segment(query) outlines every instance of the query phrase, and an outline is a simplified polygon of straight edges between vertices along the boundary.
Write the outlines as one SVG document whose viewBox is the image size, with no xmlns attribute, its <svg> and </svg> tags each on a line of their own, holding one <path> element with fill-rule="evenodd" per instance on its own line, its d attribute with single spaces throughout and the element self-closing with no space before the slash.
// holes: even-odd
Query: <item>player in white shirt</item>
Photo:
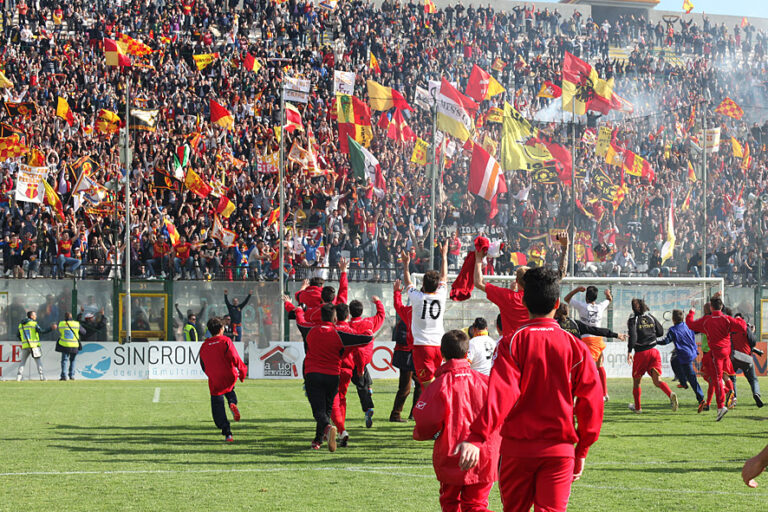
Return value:
<svg viewBox="0 0 768 512">
<path fill-rule="evenodd" d="M 411 331 L 414 342 L 412 354 L 417 377 L 424 390 L 434 379 L 434 373 L 442 363 L 442 356 L 440 350 L 441 340 L 444 333 L 443 322 L 448 294 L 446 282 L 447 274 L 447 255 L 449 244 L 446 240 L 441 247 L 441 270 L 439 274 L 433 270 L 426 271 L 423 277 L 421 289 L 417 289 L 412 283 L 409 270 L 410 256 L 406 251 L 402 255 L 402 260 L 404 267 L 404 282 L 412 309 Z"/>
<path fill-rule="evenodd" d="M 472 369 L 489 376 L 492 367 L 493 357 L 497 344 L 497 340 L 489 336 L 487 322 L 484 318 L 478 316 L 468 330 L 471 337 L 469 341 L 469 349 L 467 353 L 467 358 Z"/>
<path fill-rule="evenodd" d="M 602 327 L 603 315 L 608 308 L 612 300 L 612 296 L 608 287 L 604 291 L 606 299 L 598 303 L 596 301 L 598 294 L 598 288 L 594 286 L 590 286 L 586 287 L 580 286 L 568 293 L 564 298 L 564 302 L 568 304 L 578 312 L 580 320 L 585 324 L 592 327 Z M 603 366 L 603 352 L 606 347 L 603 337 L 588 335 L 582 335 L 581 339 L 587 346 L 597 366 L 604 393 L 604 401 L 608 400 L 606 372 Z M 573 298 L 573 296 L 581 292 L 585 292 L 585 301 Z"/>
</svg>

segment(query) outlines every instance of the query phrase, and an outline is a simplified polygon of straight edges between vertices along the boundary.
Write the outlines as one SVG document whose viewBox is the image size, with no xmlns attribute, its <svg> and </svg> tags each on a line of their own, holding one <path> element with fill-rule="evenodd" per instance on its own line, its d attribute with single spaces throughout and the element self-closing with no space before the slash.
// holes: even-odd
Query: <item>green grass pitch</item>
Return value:
<svg viewBox="0 0 768 512">
<path fill-rule="evenodd" d="M 431 443 L 411 440 L 412 424 L 387 423 L 396 385 L 394 381 L 375 381 L 376 414 L 373 429 L 365 429 L 355 393 L 350 394 L 348 418 L 350 445 L 335 452 L 309 450 L 314 424 L 299 381 L 247 381 L 237 386 L 243 420 L 233 424 L 235 442 L 227 445 L 213 425 L 205 381 L 163 381 L 101 382 L 0 382 L 1 510 L 14 511 L 322 511 L 438 511 L 438 486 L 431 468 Z M 720 424 L 714 421 L 715 412 L 696 414 L 693 392 L 679 389 L 681 410 L 672 414 L 665 396 L 644 378 L 644 413 L 638 416 L 626 409 L 631 397 L 630 380 L 609 380 L 611 400 L 607 405 L 601 438 L 591 451 L 583 479 L 573 487 L 569 511 L 727 511 L 768 510 L 768 477 L 761 477 L 758 490 L 747 489 L 740 480 L 740 465 L 768 442 L 768 408 L 756 409 L 745 381 L 740 375 L 737 387 L 742 399 Z M 491 492 L 491 510 L 501 510 L 498 488 Z M 159 387 L 159 401 L 152 402 Z"/>
</svg>

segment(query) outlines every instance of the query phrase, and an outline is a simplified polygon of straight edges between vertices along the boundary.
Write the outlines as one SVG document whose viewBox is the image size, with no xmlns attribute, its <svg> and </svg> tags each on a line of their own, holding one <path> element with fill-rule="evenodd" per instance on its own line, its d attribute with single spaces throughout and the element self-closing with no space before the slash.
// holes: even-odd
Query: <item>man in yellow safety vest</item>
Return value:
<svg viewBox="0 0 768 512">
<path fill-rule="evenodd" d="M 196 323 L 196 315 L 192 313 L 187 316 L 187 321 L 184 327 L 184 340 L 191 342 L 199 342 L 199 334 L 197 330 Z"/>
<path fill-rule="evenodd" d="M 58 326 L 59 334 L 59 339 L 56 346 L 56 351 L 61 353 L 61 369 L 60 380 L 65 381 L 68 375 L 69 380 L 74 380 L 74 362 L 81 345 L 80 340 L 81 334 L 85 334 L 85 329 L 81 327 L 79 322 L 74 320 L 71 313 L 67 312 L 64 320 L 59 322 Z M 68 357 L 69 359 L 69 372 L 66 371 L 66 363 Z"/>
<path fill-rule="evenodd" d="M 41 329 L 37 321 L 37 316 L 35 311 L 28 311 L 26 319 L 19 324 L 18 329 L 18 336 L 22 343 L 21 361 L 19 366 L 16 381 L 22 381 L 24 366 L 31 355 L 36 364 L 41 381 L 46 380 L 42 363 L 42 354 L 40 342 L 40 334 L 44 334 L 49 332 L 56 327 L 54 326 L 46 330 Z"/>
</svg>

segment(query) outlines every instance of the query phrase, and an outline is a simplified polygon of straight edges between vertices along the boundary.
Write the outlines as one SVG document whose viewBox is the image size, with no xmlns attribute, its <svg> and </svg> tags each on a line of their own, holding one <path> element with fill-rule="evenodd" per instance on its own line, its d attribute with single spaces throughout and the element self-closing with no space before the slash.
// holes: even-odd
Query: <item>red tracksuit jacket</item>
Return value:
<svg viewBox="0 0 768 512">
<path fill-rule="evenodd" d="M 310 286 L 304 290 L 296 293 L 295 297 L 299 304 L 303 304 L 307 320 L 318 324 L 322 322 L 320 311 L 320 306 L 322 306 L 322 301 L 321 297 L 322 287 Z M 333 304 L 347 303 L 348 289 L 348 282 L 347 273 L 345 272 L 340 275 L 339 282 L 339 286 L 336 298 L 333 302 Z"/>
<path fill-rule="evenodd" d="M 307 335 L 307 352 L 304 362 L 304 374 L 317 373 L 329 375 L 340 375 L 342 360 L 345 355 L 345 347 L 364 345 L 371 342 L 373 337 L 369 335 L 361 335 L 343 330 L 331 323 L 325 322 L 310 329 Z"/>
<path fill-rule="evenodd" d="M 402 295 L 401 291 L 394 291 L 394 304 L 396 313 L 406 325 L 408 330 L 406 339 L 407 341 L 407 350 L 403 350 L 409 352 L 412 350 L 414 341 L 411 328 L 412 316 L 412 306 L 404 306 L 402 302 Z M 398 345 L 396 345 L 395 350 L 401 350 Z"/>
<path fill-rule="evenodd" d="M 201 366 L 208 377 L 209 388 L 211 396 L 222 395 L 232 391 L 238 378 L 242 382 L 247 374 L 247 367 L 239 356 L 231 339 L 222 335 L 206 338 L 200 349 L 199 354 Z"/>
<path fill-rule="evenodd" d="M 498 479 L 498 464 L 500 437 L 496 434 L 491 435 L 488 442 L 482 447 L 479 463 L 469 471 L 460 470 L 458 462 L 459 457 L 452 454 L 458 444 L 467 437 L 471 424 L 481 410 L 486 400 L 488 389 L 488 377 L 470 368 L 469 362 L 465 359 L 453 359 L 445 362 L 436 372 L 434 381 L 422 394 L 414 409 L 413 413 L 416 424 L 413 433 L 414 440 L 430 440 L 438 436 L 435 440 L 433 451 L 433 465 L 438 480 L 442 483 L 453 485 L 469 485 L 494 482 Z"/>
<path fill-rule="evenodd" d="M 729 355 L 731 350 L 731 339 L 730 334 L 735 333 L 746 334 L 746 322 L 740 318 L 734 318 L 724 314 L 721 311 L 713 310 L 710 315 L 706 315 L 697 320 L 694 320 L 694 311 L 690 310 L 686 317 L 686 325 L 692 330 L 697 333 L 705 333 L 710 350 L 722 357 Z"/>
<path fill-rule="evenodd" d="M 603 417 L 603 394 L 596 367 L 586 346 L 583 342 L 560 328 L 555 319 L 539 318 L 530 320 L 513 335 L 506 335 L 500 340 L 490 376 L 487 402 L 472 425 L 468 441 L 480 446 L 501 428 L 503 455 L 517 457 L 586 457 L 589 447 L 598 439 Z M 574 426 L 574 413 L 579 427 Z"/>
<path fill-rule="evenodd" d="M 385 315 L 385 310 L 381 300 L 375 303 L 377 312 L 374 316 L 363 318 L 351 318 L 349 322 L 349 326 L 354 333 L 375 335 L 384 323 Z M 373 351 L 373 342 L 367 345 L 354 349 L 352 353 L 355 366 L 358 370 L 360 375 L 364 372 L 365 366 L 371 362 Z"/>
</svg>

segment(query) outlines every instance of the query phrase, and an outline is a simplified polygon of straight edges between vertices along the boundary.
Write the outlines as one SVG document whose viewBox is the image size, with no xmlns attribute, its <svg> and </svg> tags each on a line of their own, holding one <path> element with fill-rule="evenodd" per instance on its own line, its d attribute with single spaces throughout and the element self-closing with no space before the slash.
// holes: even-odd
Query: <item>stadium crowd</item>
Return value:
<svg viewBox="0 0 768 512">
<path fill-rule="evenodd" d="M 93 128 L 100 109 L 125 114 L 125 75 L 132 75 L 132 106 L 160 110 L 155 131 L 133 130 L 134 158 L 129 174 L 134 211 L 131 242 L 131 273 L 146 278 L 275 279 L 277 272 L 277 173 L 266 163 L 279 146 L 280 87 L 285 76 L 304 75 L 313 85 L 309 104 L 300 105 L 304 126 L 314 132 L 321 172 L 311 176 L 290 160 L 286 166 L 286 267 L 298 278 L 308 277 L 313 267 L 336 268 L 343 253 L 350 258 L 350 279 L 394 279 L 400 251 L 410 251 L 412 271 L 425 271 L 429 257 L 430 168 L 410 161 L 414 143 L 390 140 L 374 112 L 370 151 L 380 160 L 387 192 L 377 197 L 371 184 L 354 178 L 347 157 L 340 153 L 334 103 L 334 70 L 356 72 L 356 95 L 365 100 L 367 78 L 399 90 L 415 110 L 404 112 L 409 125 L 421 139 L 432 141 L 432 114 L 413 101 L 416 89 L 444 76 L 463 90 L 474 63 L 493 74 L 508 92 L 483 103 L 481 113 L 508 101 L 546 135 L 570 148 L 572 129 L 557 100 L 537 96 L 546 80 L 559 84 L 565 51 L 589 61 L 602 77 L 615 79 L 615 90 L 633 104 L 635 112 L 585 116 L 576 128 L 577 156 L 574 169 L 586 169 L 586 179 L 577 180 L 575 226 L 585 234 L 576 274 L 699 275 L 702 234 L 701 150 L 692 142 L 705 114 L 708 127 L 721 127 L 721 149 L 708 155 L 707 269 L 735 284 L 756 282 L 763 217 L 757 201 L 766 187 L 768 123 L 762 124 L 766 77 L 766 35 L 752 26 L 697 25 L 684 18 L 668 26 L 631 16 L 599 24 L 578 14 L 563 16 L 557 10 L 516 7 L 508 12 L 459 3 L 427 14 L 423 3 L 345 3 L 314 5 L 310 2 L 157 0 L 114 2 L 7 1 L 0 68 L 14 87 L 1 89 L 5 102 L 35 102 L 38 113 L 29 116 L 0 113 L 5 130 L 22 132 L 27 146 L 40 148 L 52 170 L 47 178 L 64 203 L 64 218 L 58 218 L 52 208 L 14 200 L 16 160 L 3 160 L 0 204 L 4 272 L 7 277 L 75 276 L 102 279 L 118 275 L 124 252 L 122 192 L 91 208 L 76 208 L 71 193 L 77 177 L 68 167 L 86 155 L 99 165 L 92 178 L 112 192 L 121 177 L 116 133 L 104 134 Z M 467 192 L 469 154 L 457 144 L 448 146 L 436 216 L 437 239 L 451 239 L 450 266 L 457 268 L 475 236 L 482 232 L 505 241 L 505 254 L 495 261 L 495 273 L 512 273 L 522 252 L 532 267 L 557 260 L 559 245 L 546 234 L 571 224 L 570 186 L 534 182 L 534 173 L 506 172 L 509 192 L 498 197 L 499 213 L 489 220 L 490 203 Z M 617 209 L 603 199 L 592 177 L 601 169 L 618 184 L 620 171 L 596 156 L 588 129 L 603 125 L 610 122 L 615 140 L 645 158 L 656 173 L 653 180 L 626 175 L 627 194 Z M 195 195 L 173 176 L 174 153 L 187 140 L 195 140 L 190 167 L 229 198 L 236 210 L 221 222 L 238 236 L 231 248 L 210 237 L 220 199 Z M 116 38 L 119 31 L 156 49 L 126 69 L 106 66 L 102 38 Z M 673 258 L 661 263 L 670 200 L 674 201 L 675 248 Z M 211 99 L 228 108 L 235 120 L 230 132 L 209 122 Z M 714 112 L 725 96 L 734 99 L 747 113 L 738 121 Z M 65 97 L 74 115 L 73 125 L 55 115 L 58 97 Z M 285 133 L 286 154 L 294 141 L 307 148 L 306 131 Z M 751 160 L 732 155 L 731 136 L 750 149 Z M 216 52 L 221 56 L 199 71 L 192 56 Z M 498 143 L 501 125 L 486 123 L 481 132 Z M 254 55 L 263 66 L 257 73 L 242 66 L 246 54 Z M 170 220 L 181 237 L 172 247 L 165 219 Z M 380 73 L 370 67 L 370 54 L 378 60 Z M 693 162 L 697 181 L 691 179 L 687 163 Z M 626 48 L 622 58 L 611 47 Z"/>
</svg>

